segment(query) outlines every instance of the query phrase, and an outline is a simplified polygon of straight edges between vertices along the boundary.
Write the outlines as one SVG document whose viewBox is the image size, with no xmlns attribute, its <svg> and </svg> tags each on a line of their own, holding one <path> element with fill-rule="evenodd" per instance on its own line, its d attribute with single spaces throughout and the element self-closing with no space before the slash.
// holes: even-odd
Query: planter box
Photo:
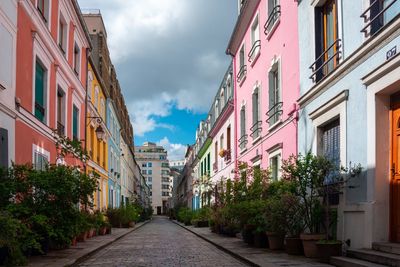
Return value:
<svg viewBox="0 0 400 267">
<path fill-rule="evenodd" d="M 280 250 L 284 248 L 284 234 L 274 233 L 270 232 L 266 232 L 266 234 L 268 238 L 269 248 L 273 250 Z"/>
<path fill-rule="evenodd" d="M 313 258 L 318 258 L 319 256 L 318 248 L 317 248 L 316 244 L 318 240 L 324 239 L 325 235 L 321 234 L 301 234 L 300 237 L 302 241 L 304 250 L 304 254 L 306 257 Z"/>
</svg>

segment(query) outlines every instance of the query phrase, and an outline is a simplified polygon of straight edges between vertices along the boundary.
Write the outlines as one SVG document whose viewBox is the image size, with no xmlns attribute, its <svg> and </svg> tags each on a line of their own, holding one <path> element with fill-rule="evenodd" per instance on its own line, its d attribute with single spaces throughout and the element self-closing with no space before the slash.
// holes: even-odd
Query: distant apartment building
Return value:
<svg viewBox="0 0 400 267">
<path fill-rule="evenodd" d="M 142 174 L 145 178 L 150 189 L 150 193 L 152 205 L 155 214 L 166 214 L 168 207 L 168 200 L 172 195 L 169 162 L 167 156 L 167 151 L 163 147 L 150 142 L 146 142 L 141 146 L 135 146 L 135 158 L 142 170 Z"/>
<path fill-rule="evenodd" d="M 182 171 L 185 165 L 185 161 L 184 159 L 182 160 L 170 160 L 169 163 L 171 169 L 173 168 L 179 171 Z"/>
</svg>

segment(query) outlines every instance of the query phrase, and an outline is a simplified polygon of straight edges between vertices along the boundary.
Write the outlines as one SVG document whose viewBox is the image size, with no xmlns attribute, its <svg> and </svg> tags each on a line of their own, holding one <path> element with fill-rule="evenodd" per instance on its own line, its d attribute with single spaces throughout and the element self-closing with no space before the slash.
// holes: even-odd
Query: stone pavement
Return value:
<svg viewBox="0 0 400 267">
<path fill-rule="evenodd" d="M 250 247 L 240 239 L 235 237 L 226 237 L 211 232 L 209 228 L 196 228 L 192 226 L 185 226 L 181 223 L 175 222 L 176 223 L 206 240 L 222 248 L 228 252 L 236 255 L 252 263 L 253 266 L 278 267 L 288 266 L 305 267 L 332 267 L 332 265 L 320 263 L 318 261 L 301 256 L 295 256 L 289 255 L 281 251 L 274 251 L 266 249 Z"/>
<path fill-rule="evenodd" d="M 28 267 L 56 267 L 69 266 L 74 264 L 86 257 L 110 244 L 137 229 L 141 227 L 144 223 L 137 223 L 134 228 L 113 228 L 111 235 L 98 236 L 88 239 L 84 242 L 78 242 L 77 246 L 73 246 L 67 249 L 54 251 L 50 251 L 47 255 L 43 256 L 38 256 L 32 257 L 28 259 Z"/>
<path fill-rule="evenodd" d="M 160 217 L 156 216 L 153 220 L 136 231 L 130 234 L 99 251 L 78 266 L 164 266 L 225 266 L 229 267 L 242 266 L 246 266 L 245 264 L 218 249 L 213 245 L 170 221 L 165 217 Z"/>
</svg>

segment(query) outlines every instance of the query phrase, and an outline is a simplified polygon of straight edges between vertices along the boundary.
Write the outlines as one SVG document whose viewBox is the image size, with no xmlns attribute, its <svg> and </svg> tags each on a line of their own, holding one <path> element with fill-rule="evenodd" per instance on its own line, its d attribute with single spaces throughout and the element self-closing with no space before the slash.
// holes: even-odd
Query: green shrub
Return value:
<svg viewBox="0 0 400 267">
<path fill-rule="evenodd" d="M 111 225 L 114 227 L 128 227 L 131 222 L 137 222 L 140 218 L 138 209 L 133 206 L 134 205 L 128 204 L 117 208 L 109 208 L 107 211 L 107 216 Z"/>
<path fill-rule="evenodd" d="M 178 216 L 178 220 L 186 225 L 190 225 L 193 215 L 193 211 L 190 209 L 186 207 L 183 207 L 179 209 Z"/>
</svg>

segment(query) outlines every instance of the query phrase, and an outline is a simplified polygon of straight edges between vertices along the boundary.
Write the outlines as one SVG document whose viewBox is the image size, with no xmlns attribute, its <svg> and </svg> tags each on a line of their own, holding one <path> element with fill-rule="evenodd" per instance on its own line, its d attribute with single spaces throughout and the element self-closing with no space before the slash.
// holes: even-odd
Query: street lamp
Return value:
<svg viewBox="0 0 400 267">
<path fill-rule="evenodd" d="M 105 132 L 101 126 L 100 125 L 96 128 L 95 132 L 97 137 L 97 139 L 102 140 L 106 139 L 105 138 Z"/>
</svg>

